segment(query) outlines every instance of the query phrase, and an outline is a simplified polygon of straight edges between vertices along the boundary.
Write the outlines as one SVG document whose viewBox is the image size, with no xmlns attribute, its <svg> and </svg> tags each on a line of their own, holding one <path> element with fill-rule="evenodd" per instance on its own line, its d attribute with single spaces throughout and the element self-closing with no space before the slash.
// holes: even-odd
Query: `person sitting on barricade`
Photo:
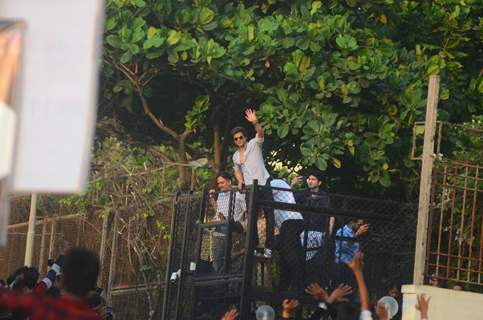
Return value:
<svg viewBox="0 0 483 320">
<path fill-rule="evenodd" d="M 232 178 L 230 174 L 225 172 L 217 174 L 217 184 L 219 192 L 216 198 L 216 191 L 211 190 L 209 195 L 210 203 L 215 212 L 214 221 L 225 221 L 230 219 L 234 222 L 233 229 L 239 235 L 243 232 L 245 223 L 246 209 L 246 201 L 243 194 L 233 189 L 231 180 Z M 213 268 L 216 273 L 219 273 L 224 269 L 227 239 L 228 226 L 218 226 L 213 233 Z M 231 242 L 234 243 L 240 241 L 239 237 L 234 237 Z M 234 252 L 235 254 L 240 255 L 240 252 Z"/>
</svg>

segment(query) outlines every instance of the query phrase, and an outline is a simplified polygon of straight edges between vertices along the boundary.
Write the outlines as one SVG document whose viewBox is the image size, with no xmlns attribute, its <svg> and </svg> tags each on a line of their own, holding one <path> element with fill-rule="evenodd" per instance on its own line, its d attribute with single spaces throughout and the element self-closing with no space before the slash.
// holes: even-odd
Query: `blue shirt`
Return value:
<svg viewBox="0 0 483 320">
<path fill-rule="evenodd" d="M 356 239 L 352 240 L 335 240 L 335 263 L 348 263 L 354 260 L 355 254 L 359 251 L 360 247 L 359 241 Z M 356 236 L 355 231 L 347 225 L 344 225 L 343 227 L 337 230 L 336 235 L 340 237 L 355 238 Z"/>
</svg>

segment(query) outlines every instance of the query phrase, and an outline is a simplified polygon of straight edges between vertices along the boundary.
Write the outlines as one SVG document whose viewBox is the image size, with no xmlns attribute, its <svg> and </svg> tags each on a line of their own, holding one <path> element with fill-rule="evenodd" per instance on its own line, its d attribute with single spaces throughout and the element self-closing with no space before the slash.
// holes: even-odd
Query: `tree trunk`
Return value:
<svg viewBox="0 0 483 320">
<path fill-rule="evenodd" d="M 226 170 L 227 165 L 228 165 L 228 167 L 231 162 L 231 158 L 232 157 L 228 158 L 228 149 L 231 142 L 232 144 L 232 138 L 230 134 L 232 127 L 232 105 L 230 105 L 228 111 L 226 118 L 224 131 L 223 136 L 223 141 L 221 142 L 220 153 L 220 170 Z"/>
<path fill-rule="evenodd" d="M 221 163 L 222 159 L 221 154 L 221 143 L 220 132 L 220 128 L 219 124 L 214 125 L 213 134 L 213 140 L 214 160 L 214 167 L 213 169 L 215 173 L 220 171 L 221 167 Z"/>
<path fill-rule="evenodd" d="M 181 164 L 177 166 L 179 174 L 179 179 L 180 189 L 182 190 L 186 190 L 189 188 L 190 184 L 190 179 L 189 168 L 185 165 L 188 163 L 186 155 L 186 138 L 183 134 L 178 141 L 178 154 L 179 158 L 178 162 Z"/>
</svg>

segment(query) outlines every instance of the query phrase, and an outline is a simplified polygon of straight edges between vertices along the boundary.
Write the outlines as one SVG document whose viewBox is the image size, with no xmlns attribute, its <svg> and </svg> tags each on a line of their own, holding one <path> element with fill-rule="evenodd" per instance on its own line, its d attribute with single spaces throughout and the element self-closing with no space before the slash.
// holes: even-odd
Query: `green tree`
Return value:
<svg viewBox="0 0 483 320">
<path fill-rule="evenodd" d="M 225 168 L 230 143 L 229 128 L 239 121 L 238 115 L 246 103 L 259 106 L 261 119 L 270 137 L 271 158 L 293 168 L 298 164 L 318 167 L 332 177 L 341 177 L 331 182 L 338 189 L 356 188 L 380 193 L 391 186 L 399 195 L 401 186 L 408 190 L 417 177 L 417 168 L 409 158 L 411 128 L 414 122 L 424 116 L 426 83 L 428 74 L 440 73 L 442 78 L 440 119 L 454 121 L 468 120 L 471 113 L 481 111 L 483 87 L 481 71 L 481 4 L 477 1 L 399 1 L 393 0 L 299 1 L 244 1 L 236 3 L 225 1 L 199 0 L 194 1 L 108 0 L 104 55 L 104 104 L 130 109 L 134 114 L 141 109 L 163 134 L 163 139 L 173 142 L 180 163 L 187 163 L 189 159 L 213 153 L 212 169 Z M 180 181 L 187 181 L 186 167 L 180 166 Z M 173 95 L 183 96 L 176 100 Z"/>
</svg>

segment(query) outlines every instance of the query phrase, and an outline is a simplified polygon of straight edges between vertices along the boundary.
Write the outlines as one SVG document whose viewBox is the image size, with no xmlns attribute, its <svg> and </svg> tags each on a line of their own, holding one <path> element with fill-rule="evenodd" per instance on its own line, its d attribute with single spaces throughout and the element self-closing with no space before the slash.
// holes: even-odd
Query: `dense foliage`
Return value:
<svg viewBox="0 0 483 320">
<path fill-rule="evenodd" d="M 169 0 L 108 0 L 105 33 L 102 114 L 118 114 L 127 128 L 141 133 L 140 141 L 150 144 L 161 143 L 172 145 L 181 164 L 202 157 L 210 157 L 212 170 L 219 170 L 229 164 L 230 128 L 243 122 L 240 111 L 247 105 L 255 106 L 268 135 L 266 146 L 267 156 L 289 168 L 314 166 L 326 172 L 329 186 L 338 191 L 379 194 L 383 192 L 400 197 L 410 197 L 417 180 L 417 162 L 409 159 L 413 123 L 424 118 L 427 76 L 431 74 L 441 74 L 439 120 L 455 122 L 470 121 L 472 113 L 481 113 L 483 89 L 481 42 L 483 38 L 482 3 L 476 0 L 404 1 L 399 0 L 281 1 L 274 0 L 237 2 L 208 0 L 181 1 Z M 178 170 L 182 184 L 186 185 L 189 175 L 184 165 Z"/>
</svg>

